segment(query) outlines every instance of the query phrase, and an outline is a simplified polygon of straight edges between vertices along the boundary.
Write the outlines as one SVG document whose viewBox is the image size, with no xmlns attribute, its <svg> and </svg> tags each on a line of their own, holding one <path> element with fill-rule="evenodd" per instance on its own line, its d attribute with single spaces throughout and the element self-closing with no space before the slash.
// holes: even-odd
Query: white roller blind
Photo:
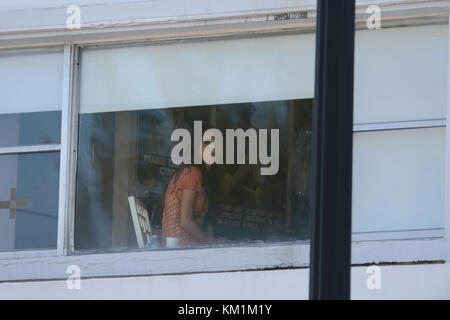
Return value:
<svg viewBox="0 0 450 320">
<path fill-rule="evenodd" d="M 107 112 L 111 111 L 222 104 L 232 103 L 312 98 L 314 89 L 314 70 L 315 38 L 314 34 L 305 34 L 239 39 L 173 43 L 167 44 L 91 49 L 84 50 L 82 57 L 80 113 Z"/>
<path fill-rule="evenodd" d="M 379 30 L 367 30 L 357 32 L 355 42 L 355 102 L 354 123 L 367 123 L 445 118 L 446 114 L 447 73 L 448 67 L 448 25 L 430 25 L 425 26 L 394 28 L 386 28 Z"/>
<path fill-rule="evenodd" d="M 444 185 L 445 133 L 445 128 L 431 128 L 429 129 L 419 129 L 356 133 L 354 137 L 353 180 L 353 232 L 359 232 L 413 230 L 418 229 L 443 228 Z"/>
<path fill-rule="evenodd" d="M 89 49 L 83 51 L 81 81 L 81 113 L 202 105 L 307 98 L 313 98 L 315 49 L 314 34 L 295 35 L 196 42 L 181 42 L 168 44 Z M 421 26 L 358 31 L 356 35 L 355 80 L 355 123 L 366 123 L 445 118 L 448 56 L 448 25 Z"/>
<path fill-rule="evenodd" d="M 44 52 L 29 51 L 4 53 L 0 55 L 0 114 L 4 114 L 61 110 L 62 90 L 63 56 L 63 50 Z"/>
</svg>

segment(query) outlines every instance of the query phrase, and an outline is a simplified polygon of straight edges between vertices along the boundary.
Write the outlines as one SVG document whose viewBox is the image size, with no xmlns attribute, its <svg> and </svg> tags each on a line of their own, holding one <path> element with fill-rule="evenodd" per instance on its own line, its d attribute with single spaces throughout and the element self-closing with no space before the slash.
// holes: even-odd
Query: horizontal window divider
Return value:
<svg viewBox="0 0 450 320">
<path fill-rule="evenodd" d="M 364 232 L 352 232 L 352 242 L 370 241 L 389 240 L 397 240 L 418 239 L 422 239 L 441 238 L 445 236 L 445 232 L 444 228 L 435 228 L 431 229 L 410 230 L 388 231 Z"/>
<path fill-rule="evenodd" d="M 211 272 L 222 272 L 299 267 L 307 267 L 309 259 L 309 244 L 275 244 L 273 245 L 238 247 L 221 247 L 188 249 L 154 250 L 144 250 L 116 253 L 99 253 L 39 258 L 0 260 L 0 282 L 19 280 L 65 280 L 68 276 L 66 272 L 68 266 L 73 265 L 79 266 L 81 270 L 81 278 L 104 277 L 113 277 L 148 275 L 162 275 Z"/>
<path fill-rule="evenodd" d="M 46 144 L 44 145 L 36 145 L 20 146 L 4 147 L 0 147 L 0 155 L 24 154 L 33 153 L 59 152 L 61 149 L 61 144 Z"/>
<path fill-rule="evenodd" d="M 247 271 L 309 267 L 310 243 L 303 241 L 298 241 L 285 244 L 271 244 L 239 247 L 221 247 L 192 249 L 152 250 L 144 250 L 115 253 L 99 253 L 66 255 L 60 256 L 54 251 L 45 252 L 45 257 L 40 251 L 30 252 L 0 252 L 0 282 L 51 280 L 66 280 L 68 276 L 66 272 L 68 266 L 75 265 L 80 267 L 82 279 L 95 278 L 186 274 L 191 273 Z M 388 240 L 353 242 L 352 247 L 352 265 L 379 263 L 404 263 L 422 261 L 441 261 L 447 258 L 447 248 L 445 239 L 437 238 L 435 239 L 422 239 Z"/>
<path fill-rule="evenodd" d="M 23 259 L 42 258 L 51 257 L 56 257 L 57 253 L 56 249 L 38 249 L 34 250 L 24 250 L 8 251 L 0 252 L 0 261 L 2 260 Z"/>
<path fill-rule="evenodd" d="M 419 120 L 405 121 L 384 122 L 370 123 L 358 124 L 354 124 L 353 129 L 354 132 L 363 132 L 376 131 L 391 130 L 414 129 L 426 128 L 441 127 L 446 127 L 446 121 L 445 117 L 440 119 Z"/>
<path fill-rule="evenodd" d="M 0 57 L 7 57 L 11 56 L 15 57 L 25 55 L 52 53 L 56 52 L 60 52 L 63 50 L 62 46 L 58 45 L 48 45 L 50 46 L 38 47 L 33 47 L 19 48 L 3 49 L 0 53 Z"/>
</svg>

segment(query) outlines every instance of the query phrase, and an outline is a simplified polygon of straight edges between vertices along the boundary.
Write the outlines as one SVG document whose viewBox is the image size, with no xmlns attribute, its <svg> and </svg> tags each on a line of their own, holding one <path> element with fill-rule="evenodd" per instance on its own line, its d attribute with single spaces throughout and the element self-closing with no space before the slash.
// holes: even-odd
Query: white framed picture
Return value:
<svg viewBox="0 0 450 320">
<path fill-rule="evenodd" d="M 134 196 L 130 196 L 128 199 L 133 222 L 137 240 L 138 246 L 140 248 L 144 248 L 148 247 L 152 237 L 152 233 L 146 205 L 144 204 Z"/>
</svg>

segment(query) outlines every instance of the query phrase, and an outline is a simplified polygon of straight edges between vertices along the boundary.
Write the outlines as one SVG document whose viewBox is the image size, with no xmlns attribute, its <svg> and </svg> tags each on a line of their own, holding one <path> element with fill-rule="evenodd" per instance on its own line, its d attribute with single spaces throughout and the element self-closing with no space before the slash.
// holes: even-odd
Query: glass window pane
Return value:
<svg viewBox="0 0 450 320">
<path fill-rule="evenodd" d="M 353 188 L 353 232 L 414 230 L 419 229 L 440 228 L 444 227 L 444 186 L 445 128 L 431 128 L 360 133 L 354 133 Z"/>
<path fill-rule="evenodd" d="M 181 204 L 174 194 L 178 195 L 177 190 L 192 190 L 196 193 L 195 221 L 204 233 L 216 238 L 226 238 L 226 243 L 231 245 L 252 242 L 274 242 L 309 239 L 309 229 L 312 133 L 312 99 L 304 99 L 177 108 L 81 114 L 79 121 L 79 135 L 75 239 L 76 249 L 87 249 L 129 247 L 140 246 L 137 237 L 141 223 L 133 221 L 133 209 L 137 218 L 140 212 L 149 217 L 151 235 L 157 235 L 161 244 L 165 246 L 167 237 L 179 238 L 179 246 L 205 245 L 200 241 L 185 238 L 181 224 Z M 173 162 L 172 152 L 177 142 L 170 139 L 175 129 L 183 128 L 195 134 L 194 121 L 201 121 L 201 135 L 209 128 L 217 128 L 224 139 L 217 147 L 222 146 L 224 164 L 189 166 L 179 166 Z M 245 131 L 255 129 L 255 138 L 260 144 L 263 135 L 258 129 L 268 129 L 268 151 L 272 158 L 269 164 L 262 165 L 260 153 L 255 164 L 250 162 L 251 153 L 248 140 L 244 154 L 246 160 L 241 164 L 237 164 L 238 142 L 229 150 L 230 142 L 226 138 L 226 129 L 239 129 Z M 278 166 L 273 175 L 263 175 L 260 168 Z M 272 130 L 279 130 L 279 137 L 276 141 L 271 135 Z M 231 149 L 234 153 L 232 164 L 226 160 Z M 138 204 L 129 204 L 130 195 L 138 199 Z M 277 142 L 280 146 L 275 152 L 271 149 Z M 275 153 L 279 155 L 279 162 L 275 164 Z M 143 239 L 150 235 L 144 231 Z"/>
<path fill-rule="evenodd" d="M 0 114 L 0 147 L 29 145 L 48 144 L 59 144 L 61 139 L 61 111 L 50 111 L 46 112 L 39 112 L 15 114 Z"/>
<path fill-rule="evenodd" d="M 355 90 L 354 123 L 367 123 L 445 118 L 446 114 L 448 55 L 448 24 L 443 25 L 436 25 L 390 28 L 383 28 L 379 30 L 365 30 L 356 32 L 355 47 Z"/>
<path fill-rule="evenodd" d="M 6 51 L 0 54 L 0 114 L 15 114 L 25 112 L 54 111 L 61 110 L 62 90 L 63 50 L 48 51 L 25 50 L 23 51 Z"/>
<path fill-rule="evenodd" d="M 233 103 L 309 98 L 313 98 L 314 88 L 315 34 L 307 34 L 210 41 L 184 42 L 148 46 L 132 46 L 84 50 L 81 71 L 81 113 L 147 109 L 187 106 L 196 106 Z"/>
<path fill-rule="evenodd" d="M 27 154 L 19 155 L 4 155 L 0 157 L 0 251 L 27 249 L 45 249 L 56 248 L 57 234 L 58 201 L 59 185 L 59 152 L 52 153 Z"/>
</svg>

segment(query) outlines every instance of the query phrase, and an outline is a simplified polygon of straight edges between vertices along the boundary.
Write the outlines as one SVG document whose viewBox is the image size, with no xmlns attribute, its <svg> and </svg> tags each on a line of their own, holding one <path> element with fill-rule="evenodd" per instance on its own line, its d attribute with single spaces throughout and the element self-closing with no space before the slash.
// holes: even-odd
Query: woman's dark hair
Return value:
<svg viewBox="0 0 450 320">
<path fill-rule="evenodd" d="M 200 169 L 201 170 L 203 179 L 202 184 L 205 188 L 206 184 L 204 183 L 207 182 L 205 179 L 208 174 L 206 168 L 204 164 L 186 164 L 182 163 L 184 164 L 179 165 L 177 170 L 176 170 L 174 174 L 175 178 L 172 183 L 175 184 L 178 180 L 183 169 L 187 168 L 196 167 Z M 215 127 L 213 127 L 213 126 L 208 123 L 210 122 L 202 121 L 202 127 L 203 131 L 202 134 L 207 130 Z M 195 144 L 191 142 L 191 157 L 193 158 L 196 151 L 195 148 Z M 194 135 L 193 128 L 188 127 L 190 128 L 185 128 L 190 134 L 192 138 Z M 186 174 L 186 175 L 190 174 L 191 170 L 189 170 Z M 170 179 L 169 184 L 171 184 L 172 179 Z"/>
</svg>

